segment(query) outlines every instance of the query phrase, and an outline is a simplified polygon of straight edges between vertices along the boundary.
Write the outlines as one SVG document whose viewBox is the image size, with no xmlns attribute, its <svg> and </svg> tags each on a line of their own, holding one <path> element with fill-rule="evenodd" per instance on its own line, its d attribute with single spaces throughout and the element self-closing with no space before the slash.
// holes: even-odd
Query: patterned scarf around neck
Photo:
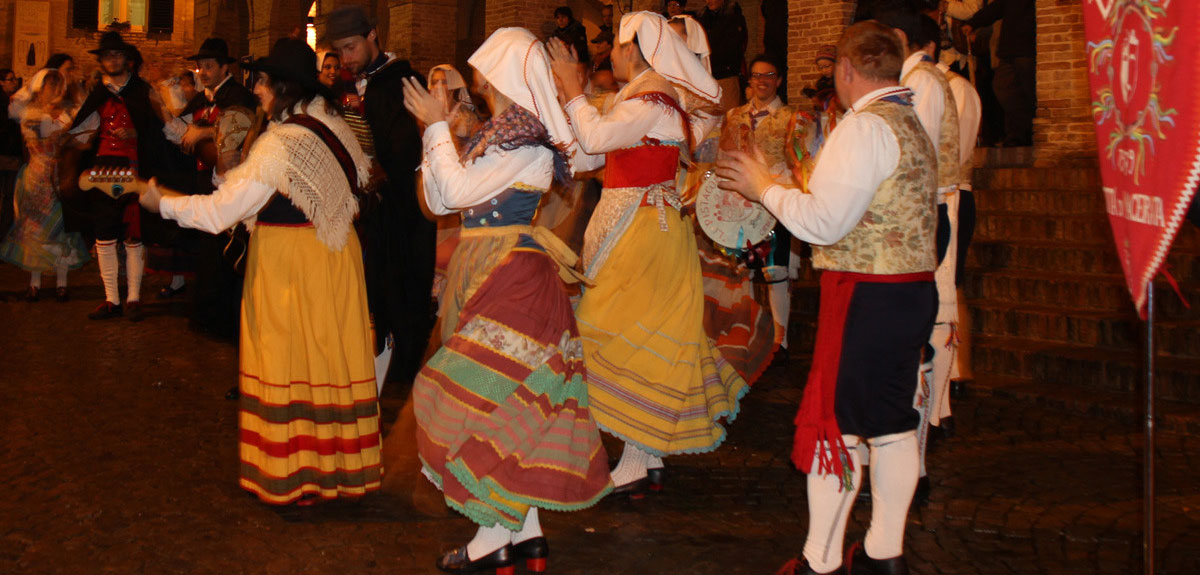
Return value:
<svg viewBox="0 0 1200 575">
<path fill-rule="evenodd" d="M 513 103 L 501 114 L 491 118 L 469 141 L 460 159 L 465 164 L 473 161 L 484 154 L 487 149 L 494 145 L 505 151 L 509 151 L 528 146 L 539 146 L 547 148 L 554 154 L 554 179 L 564 185 L 571 181 L 571 172 L 566 154 L 552 142 L 546 129 L 538 118 L 518 104 Z"/>
</svg>

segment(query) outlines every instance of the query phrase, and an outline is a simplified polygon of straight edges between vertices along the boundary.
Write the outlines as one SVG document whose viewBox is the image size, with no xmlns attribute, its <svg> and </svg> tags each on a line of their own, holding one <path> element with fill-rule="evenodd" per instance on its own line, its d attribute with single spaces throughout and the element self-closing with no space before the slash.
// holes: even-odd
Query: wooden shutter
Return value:
<svg viewBox="0 0 1200 575">
<path fill-rule="evenodd" d="M 174 9 L 174 0 L 149 0 L 147 23 L 146 30 L 150 33 L 170 33 L 173 31 Z"/>
<path fill-rule="evenodd" d="M 72 16 L 71 21 L 73 29 L 96 30 L 98 26 L 99 8 L 99 0 L 72 0 Z"/>
</svg>

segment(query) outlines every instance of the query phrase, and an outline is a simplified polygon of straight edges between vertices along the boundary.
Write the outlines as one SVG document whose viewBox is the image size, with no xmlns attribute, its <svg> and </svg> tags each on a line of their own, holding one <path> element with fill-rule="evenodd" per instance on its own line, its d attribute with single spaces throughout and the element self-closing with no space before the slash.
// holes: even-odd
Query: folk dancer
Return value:
<svg viewBox="0 0 1200 575">
<path fill-rule="evenodd" d="M 590 412 L 582 343 L 562 279 L 578 280 L 575 255 L 546 228 L 530 226 L 540 200 L 555 179 L 560 185 L 571 180 L 568 156 L 575 140 L 557 100 L 546 52 L 533 33 L 521 28 L 500 28 L 468 60 L 476 70 L 475 86 L 494 114 L 459 154 L 444 105 L 412 79 L 405 80 L 405 105 L 425 127 L 423 173 L 425 199 L 436 215 L 458 213 L 462 220 L 461 239 L 452 259 L 441 311 L 443 344 L 418 374 L 413 391 L 419 453 L 425 475 L 443 491 L 446 504 L 480 525 L 472 541 L 440 557 L 436 567 L 451 574 L 487 571 L 512 575 L 514 562 L 524 560 L 529 571 L 544 572 L 549 549 L 539 523 L 538 508 L 566 511 L 590 507 L 610 490 L 607 457 Z"/>
<path fill-rule="evenodd" d="M 713 451 L 724 441 L 726 432 L 719 420 L 736 418 L 740 398 L 749 388 L 703 331 L 704 299 L 693 225 L 680 215 L 681 200 L 675 184 L 680 159 L 691 155 L 692 145 L 717 119 L 701 111 L 689 115 L 680 105 L 683 91 L 712 105 L 720 101 L 720 87 L 678 35 L 670 31 L 663 16 L 646 11 L 623 15 L 612 55 L 616 78 L 630 82 L 616 94 L 613 105 L 602 114 L 587 102 L 575 71 L 575 59 L 560 42 L 550 41 L 554 69 L 568 101 L 565 108 L 584 152 L 604 155 L 604 189 L 584 235 L 583 271 L 596 285 L 585 289 L 576 313 L 587 360 L 590 406 L 600 427 L 625 442 L 622 458 L 612 473 L 616 493 L 635 495 L 662 487 L 663 456 Z"/>
<path fill-rule="evenodd" d="M 936 154 L 913 109 L 910 90 L 898 84 L 905 51 L 896 34 L 876 21 L 863 21 L 848 28 L 838 42 L 835 81 L 839 99 L 853 104 L 826 142 L 809 181 L 809 194 L 776 184 L 764 163 L 737 151 L 718 164 L 718 175 L 729 180 L 722 185 L 766 206 L 797 237 L 813 244 L 813 267 L 823 270 L 816 350 L 799 412 L 792 461 L 808 475 L 809 530 L 801 558 L 790 561 L 780 573 L 806 574 L 835 572 L 908 574 L 902 547 L 906 518 L 918 478 L 919 457 L 916 433 L 920 418 L 912 406 L 921 349 L 927 343 L 937 309 L 937 294 L 934 286 L 936 209 Z M 868 445 L 873 498 L 871 522 L 864 543 L 842 553 L 846 524 L 864 475 L 859 444 Z"/>
</svg>

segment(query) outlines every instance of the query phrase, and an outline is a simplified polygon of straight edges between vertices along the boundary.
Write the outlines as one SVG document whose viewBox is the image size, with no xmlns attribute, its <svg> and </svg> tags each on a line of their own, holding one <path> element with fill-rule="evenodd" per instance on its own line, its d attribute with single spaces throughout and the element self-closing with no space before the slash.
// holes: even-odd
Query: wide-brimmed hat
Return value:
<svg viewBox="0 0 1200 575">
<path fill-rule="evenodd" d="M 285 37 L 276 41 L 267 57 L 254 60 L 245 66 L 248 70 L 265 72 L 274 78 L 281 78 L 296 81 L 307 89 L 320 92 L 324 87 L 319 81 L 315 52 L 302 40 Z"/>
<path fill-rule="evenodd" d="M 376 27 L 363 7 L 356 5 L 349 5 L 336 9 L 326 18 L 326 30 L 323 41 L 330 42 L 353 36 L 361 36 L 365 37 Z"/>
<path fill-rule="evenodd" d="M 229 64 L 237 60 L 229 55 L 229 49 L 226 41 L 220 38 L 209 38 L 204 40 L 196 54 L 186 57 L 185 60 L 196 61 L 203 59 L 215 59 L 221 64 Z"/>
<path fill-rule="evenodd" d="M 109 31 L 101 35 L 99 47 L 88 52 L 98 55 L 104 52 L 111 51 L 119 51 L 124 52 L 128 57 L 138 51 L 135 46 L 125 42 L 118 31 Z"/>
</svg>

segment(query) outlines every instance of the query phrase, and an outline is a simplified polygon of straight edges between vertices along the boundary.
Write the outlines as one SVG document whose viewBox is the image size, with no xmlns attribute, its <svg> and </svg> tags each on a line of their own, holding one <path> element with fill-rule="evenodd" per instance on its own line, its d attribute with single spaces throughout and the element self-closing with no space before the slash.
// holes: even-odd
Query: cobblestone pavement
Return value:
<svg viewBox="0 0 1200 575">
<path fill-rule="evenodd" d="M 0 573 L 219 573 L 223 574 L 432 573 L 437 554 L 470 538 L 475 526 L 445 510 L 434 490 L 416 477 L 401 385 L 390 385 L 381 404 L 391 433 L 384 445 L 389 471 L 385 492 L 357 501 L 285 509 L 261 505 L 236 487 L 236 404 L 221 397 L 235 381 L 237 352 L 232 345 L 208 340 L 186 330 L 185 303 L 161 304 L 152 299 L 164 278 L 147 279 L 147 320 L 136 325 L 123 318 L 93 323 L 84 315 L 103 298 L 94 264 L 72 275 L 73 301 L 27 303 L 20 297 L 27 276 L 11 267 L 0 267 L 0 418 L 4 435 L 0 447 Z M 1141 436 L 1137 423 L 1058 409 L 982 390 L 955 405 L 959 435 L 938 445 L 929 459 L 934 486 L 931 502 L 910 514 L 906 552 L 915 574 L 1139 573 L 1142 567 Z M 586 512 L 542 514 L 553 549 L 550 574 L 770 574 L 801 547 L 807 521 L 804 480 L 787 462 L 793 417 L 805 368 L 802 358 L 773 368 L 746 398 L 724 446 L 712 454 L 670 458 L 667 490 L 641 501 L 604 501 Z M 1200 437 L 1163 432 L 1158 440 L 1158 562 L 1161 573 L 1200 574 Z M 849 536 L 863 534 L 870 506 L 858 504 Z"/>
</svg>

